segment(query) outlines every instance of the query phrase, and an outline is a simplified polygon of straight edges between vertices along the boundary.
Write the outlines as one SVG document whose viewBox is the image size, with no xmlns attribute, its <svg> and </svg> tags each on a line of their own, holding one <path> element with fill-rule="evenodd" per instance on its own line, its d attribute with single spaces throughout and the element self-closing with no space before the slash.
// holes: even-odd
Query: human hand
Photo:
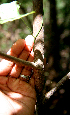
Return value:
<svg viewBox="0 0 70 115">
<path fill-rule="evenodd" d="M 32 68 L 30 67 L 24 66 L 23 68 L 22 66 L 18 64 L 14 64 L 13 62 L 6 60 L 3 59 L 0 63 L 0 115 L 32 115 L 34 114 L 34 110 L 36 101 L 36 93 L 34 87 L 34 80 L 33 75 L 31 78 L 28 83 L 27 83 L 24 78 L 23 80 L 20 76 L 21 73 L 21 75 L 30 76 L 31 74 L 31 72 Z M 34 38 L 31 36 L 27 36 L 25 40 L 23 39 L 21 39 L 17 40 L 11 48 L 7 53 L 9 55 L 20 58 L 24 60 L 31 61 L 33 61 L 34 57 L 34 55 L 32 51 L 31 51 L 33 48 L 33 44 Z"/>
</svg>

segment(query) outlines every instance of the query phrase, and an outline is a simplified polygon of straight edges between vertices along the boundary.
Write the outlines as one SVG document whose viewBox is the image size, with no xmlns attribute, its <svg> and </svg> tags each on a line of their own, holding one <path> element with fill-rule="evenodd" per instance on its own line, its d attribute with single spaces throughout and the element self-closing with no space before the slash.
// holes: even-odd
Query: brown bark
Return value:
<svg viewBox="0 0 70 115">
<path fill-rule="evenodd" d="M 43 18 L 43 0 L 33 0 L 33 9 L 35 12 L 35 14 L 33 16 L 33 35 L 35 38 L 34 53 L 34 63 L 35 61 L 36 65 L 38 65 L 43 69 L 35 69 L 34 72 L 35 80 L 35 84 L 37 96 L 37 115 L 43 115 L 43 111 L 44 113 L 43 108 L 43 102 L 42 104 L 43 99 L 43 95 L 44 81 L 44 66 L 43 62 L 44 58 L 44 28 L 42 24 Z"/>
<path fill-rule="evenodd" d="M 42 12 L 43 14 L 43 1 L 41 0 L 34 0 L 33 3 L 34 7 L 33 5 L 34 9 L 32 9 L 36 12 L 33 17 L 33 36 L 37 38 L 35 38 L 34 53 L 34 61 L 35 63 L 43 68 L 45 68 L 43 66 L 44 52 L 44 32 L 43 31 L 44 29 L 42 25 L 43 18 Z M 42 75 L 39 75 L 43 73 L 41 72 L 43 71 L 39 72 L 41 70 L 34 70 L 36 71 L 35 74 L 36 89 L 37 90 L 39 91 L 37 92 L 41 92 L 42 88 L 41 90 L 42 81 L 39 80 L 41 79 L 40 76 Z M 39 77 L 36 77 L 37 75 L 37 73 Z M 40 29 L 41 28 L 41 29 L 40 33 L 39 31 Z M 37 33 L 39 32 L 39 34 Z M 42 26 L 42 29 L 41 27 Z M 43 79 L 43 76 L 42 77 Z"/>
</svg>

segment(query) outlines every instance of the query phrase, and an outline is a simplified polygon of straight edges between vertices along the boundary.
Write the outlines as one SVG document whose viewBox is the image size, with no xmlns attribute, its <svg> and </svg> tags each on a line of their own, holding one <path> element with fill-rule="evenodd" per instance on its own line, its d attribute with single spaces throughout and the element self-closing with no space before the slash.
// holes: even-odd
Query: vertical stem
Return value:
<svg viewBox="0 0 70 115">
<path fill-rule="evenodd" d="M 34 62 L 38 65 L 42 67 L 43 68 L 38 70 L 34 70 L 35 82 L 36 91 L 37 95 L 37 115 L 43 115 L 43 110 L 42 112 L 43 108 L 43 103 L 42 102 L 43 98 L 43 94 L 44 80 L 44 67 L 43 63 L 44 57 L 44 27 L 42 26 L 43 18 L 43 0 L 33 0 L 33 9 L 35 12 L 35 14 L 33 16 L 33 36 L 37 38 L 35 40 L 34 51 Z M 39 29 L 41 28 L 41 30 Z M 40 33 L 39 31 L 40 30 Z M 37 37 L 36 36 L 37 34 Z"/>
<path fill-rule="evenodd" d="M 54 68 L 57 72 L 59 69 L 59 62 L 60 58 L 59 53 L 59 42 L 60 40 L 58 32 L 57 23 L 57 18 L 56 5 L 56 0 L 49 0 L 50 4 L 50 23 L 51 27 L 50 30 L 51 28 L 50 32 L 51 30 L 50 36 L 49 43 L 50 57 L 52 57 L 53 61 L 52 63 L 52 67 L 50 68 Z M 49 58 L 49 59 L 50 59 L 51 58 Z M 50 62 L 50 61 L 49 60 L 49 62 Z"/>
</svg>

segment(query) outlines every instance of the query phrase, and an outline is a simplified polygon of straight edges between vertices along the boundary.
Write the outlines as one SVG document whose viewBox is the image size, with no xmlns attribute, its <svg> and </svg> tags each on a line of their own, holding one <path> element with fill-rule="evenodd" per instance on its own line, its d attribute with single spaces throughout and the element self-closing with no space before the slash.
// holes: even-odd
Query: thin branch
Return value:
<svg viewBox="0 0 70 115">
<path fill-rule="evenodd" d="M 41 67 L 37 65 L 33 62 L 26 61 L 12 56 L 8 55 L 4 53 L 0 52 L 0 58 L 7 59 L 5 60 L 11 61 L 17 64 L 20 64 L 21 66 L 28 65 L 26 66 L 31 66 L 33 68 L 40 69 Z"/>
<path fill-rule="evenodd" d="M 70 72 L 65 76 L 58 82 L 54 88 L 52 88 L 49 92 L 45 94 L 45 98 L 48 99 L 59 89 L 62 84 L 63 86 L 63 82 L 64 84 L 66 80 L 70 79 Z"/>
</svg>

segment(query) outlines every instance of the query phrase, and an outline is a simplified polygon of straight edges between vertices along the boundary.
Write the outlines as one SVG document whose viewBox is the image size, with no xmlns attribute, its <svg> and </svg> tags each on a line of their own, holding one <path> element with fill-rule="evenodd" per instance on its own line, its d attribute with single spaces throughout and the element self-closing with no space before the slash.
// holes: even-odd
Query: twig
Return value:
<svg viewBox="0 0 70 115">
<path fill-rule="evenodd" d="M 10 55 L 8 55 L 4 53 L 0 52 L 0 58 L 7 59 L 5 60 L 11 61 L 15 63 L 22 65 L 20 66 L 28 65 L 26 66 L 31 66 L 33 68 L 40 69 L 41 67 L 37 65 L 33 62 L 26 61 L 12 56 Z"/>
<path fill-rule="evenodd" d="M 70 79 L 70 72 L 65 76 L 57 83 L 55 87 L 51 89 L 48 93 L 45 94 L 45 98 L 48 99 L 58 90 L 56 89 L 59 89 L 62 84 L 67 80 Z"/>
</svg>

